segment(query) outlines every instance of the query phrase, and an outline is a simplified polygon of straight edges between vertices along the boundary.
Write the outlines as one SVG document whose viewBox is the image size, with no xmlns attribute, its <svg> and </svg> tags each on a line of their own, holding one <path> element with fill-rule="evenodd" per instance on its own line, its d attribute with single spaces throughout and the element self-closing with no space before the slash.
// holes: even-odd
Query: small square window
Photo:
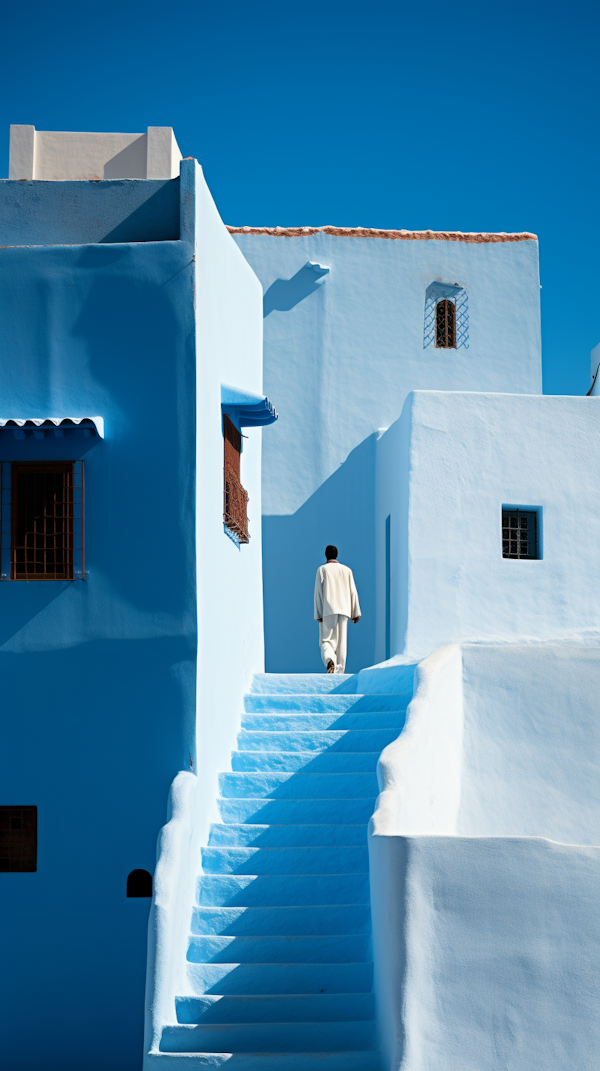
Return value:
<svg viewBox="0 0 600 1071">
<path fill-rule="evenodd" d="M 71 580 L 84 578 L 83 504 L 84 496 L 83 461 L 58 461 L 54 462 L 0 462 L 1 478 L 2 580 Z"/>
<path fill-rule="evenodd" d="M 0 872 L 33 872 L 37 870 L 37 806 L 0 806 Z"/>
<path fill-rule="evenodd" d="M 512 509 L 502 508 L 502 554 L 504 558 L 521 559 L 540 559 L 539 546 L 538 515 L 536 510 Z"/>
</svg>

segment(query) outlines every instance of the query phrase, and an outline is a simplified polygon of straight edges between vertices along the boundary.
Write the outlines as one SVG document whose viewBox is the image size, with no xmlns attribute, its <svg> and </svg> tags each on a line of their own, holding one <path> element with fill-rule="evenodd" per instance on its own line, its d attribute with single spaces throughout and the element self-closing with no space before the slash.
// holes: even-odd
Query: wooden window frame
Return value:
<svg viewBox="0 0 600 1071">
<path fill-rule="evenodd" d="M 84 514 L 84 460 L 57 460 L 53 461 L 17 461 L 0 463 L 2 545 L 1 550 L 1 580 L 6 581 L 57 581 L 68 582 L 85 577 Z M 36 518 L 36 535 L 42 535 L 40 547 L 35 536 L 31 547 L 31 532 L 27 533 L 23 542 L 23 532 L 20 523 L 20 474 L 27 473 L 64 473 L 63 510 L 56 519 L 62 523 L 60 534 L 37 532 Z M 56 569 L 56 558 L 53 569 L 46 556 L 54 551 L 63 556 L 64 569 Z M 43 569 L 28 568 L 23 556 L 30 556 L 33 550 L 33 560 L 29 559 L 31 566 L 42 564 Z M 55 546 L 46 546 L 55 536 Z M 44 511 L 43 529 L 46 524 Z"/>
<path fill-rule="evenodd" d="M 240 466 L 242 443 L 242 436 L 227 414 L 223 414 L 224 460 L 224 496 L 223 517 L 225 527 L 239 544 L 247 544 L 249 540 L 247 510 L 248 494 L 241 484 L 240 475 Z"/>
</svg>

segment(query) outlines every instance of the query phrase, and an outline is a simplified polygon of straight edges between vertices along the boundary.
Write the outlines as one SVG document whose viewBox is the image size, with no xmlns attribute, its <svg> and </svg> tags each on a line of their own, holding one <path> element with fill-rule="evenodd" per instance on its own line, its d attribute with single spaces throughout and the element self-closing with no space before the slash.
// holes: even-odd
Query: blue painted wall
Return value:
<svg viewBox="0 0 600 1071">
<path fill-rule="evenodd" d="M 375 434 L 398 419 L 408 392 L 414 389 L 542 393 L 538 253 L 537 241 L 470 242 L 349 237 L 320 233 L 299 237 L 235 234 L 235 239 L 264 286 L 264 390 L 275 399 L 281 419 L 265 440 L 263 459 L 263 512 L 266 667 L 272 671 L 321 671 L 312 606 L 313 577 L 328 542 L 338 545 L 342 561 L 354 568 L 364 619 L 350 631 L 348 669 L 354 671 L 376 660 L 375 599 Z M 423 346 L 426 290 L 436 279 L 466 288 L 469 306 L 469 349 L 443 350 Z M 295 621 L 292 635 L 281 628 L 282 596 Z M 331 268 L 321 281 L 307 261 Z"/>
<path fill-rule="evenodd" d="M 0 244 L 38 242 L 34 248 L 0 248 L 0 417 L 104 416 L 106 438 L 86 438 L 82 432 L 20 440 L 0 432 L 0 460 L 85 459 L 86 581 L 0 583 L 0 693 L 2 697 L 1 803 L 38 805 L 39 849 L 37 873 L 0 874 L 3 943 L 1 1052 L 9 1071 L 107 1071 L 138 1071 L 142 1064 L 149 899 L 126 899 L 126 877 L 133 868 L 155 871 L 157 835 L 168 818 L 169 787 L 186 770 L 194 785 L 186 818 L 199 838 L 208 825 L 221 755 L 233 748 L 245 679 L 263 668 L 260 529 L 260 428 L 248 431 L 241 471 L 252 503 L 250 547 L 238 549 L 223 531 L 221 381 L 256 392 L 262 381 L 262 288 L 221 221 L 196 161 L 181 163 L 181 240 L 149 241 L 151 234 L 180 232 L 179 183 L 0 183 Z M 134 243 L 108 244 L 119 222 L 130 228 L 140 206 L 147 212 L 148 228 Z M 190 917 L 177 875 L 164 862 L 186 928 Z M 176 956 L 168 943 L 156 970 L 168 973 Z M 184 857 L 191 875 L 200 863 L 187 841 Z M 70 203 L 74 217 L 69 225 L 61 213 Z"/>
<path fill-rule="evenodd" d="M 0 200 L 0 233 L 2 245 L 25 245 L 113 243 L 177 240 L 180 236 L 180 179 L 165 180 L 63 181 L 22 181 L 2 180 Z"/>
<path fill-rule="evenodd" d="M 5 432 L 0 438 L 1 459 L 85 458 L 86 473 L 86 581 L 0 583 L 0 684 L 3 712 L 2 803 L 37 804 L 39 820 L 39 854 L 37 874 L 0 874 L 5 930 L 2 1004 L 8 1033 L 1 1045 L 10 1071 L 30 1071 L 31 1067 L 105 1069 L 108 1044 L 114 1071 L 128 1071 L 141 1065 L 146 939 L 149 900 L 125 899 L 126 876 L 134 867 L 154 871 L 156 835 L 164 820 L 169 782 L 195 755 L 193 704 L 196 631 L 193 556 L 194 405 L 193 316 L 189 249 L 183 243 L 0 250 L 0 395 L 5 415 L 106 415 L 106 440 L 87 439 L 80 433 L 19 443 Z M 101 1021 L 110 1021 L 110 1041 L 102 1036 Z"/>
</svg>

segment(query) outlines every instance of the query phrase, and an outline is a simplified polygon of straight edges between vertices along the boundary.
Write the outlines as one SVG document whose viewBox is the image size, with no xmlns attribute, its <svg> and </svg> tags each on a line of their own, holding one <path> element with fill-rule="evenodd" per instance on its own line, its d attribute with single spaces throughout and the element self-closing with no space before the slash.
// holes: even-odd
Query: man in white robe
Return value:
<svg viewBox="0 0 600 1071">
<path fill-rule="evenodd" d="M 350 617 L 356 625 L 360 617 L 360 609 L 357 591 L 353 575 L 350 568 L 339 563 L 337 559 L 338 549 L 331 545 L 326 548 L 326 564 L 319 567 L 316 574 L 314 600 L 314 617 L 319 623 L 319 639 L 322 658 L 328 673 L 343 673 L 345 669 L 347 644 L 347 624 Z"/>
</svg>

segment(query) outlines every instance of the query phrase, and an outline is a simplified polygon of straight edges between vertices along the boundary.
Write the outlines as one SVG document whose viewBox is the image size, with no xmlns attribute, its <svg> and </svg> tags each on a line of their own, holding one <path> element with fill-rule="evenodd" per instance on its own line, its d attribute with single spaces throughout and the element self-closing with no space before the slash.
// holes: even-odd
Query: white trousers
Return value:
<svg viewBox="0 0 600 1071">
<path fill-rule="evenodd" d="M 336 673 L 343 673 L 345 669 L 347 646 L 347 633 L 348 617 L 343 614 L 325 616 L 319 626 L 319 641 L 323 662 L 326 667 L 329 660 L 333 660 Z"/>
</svg>

